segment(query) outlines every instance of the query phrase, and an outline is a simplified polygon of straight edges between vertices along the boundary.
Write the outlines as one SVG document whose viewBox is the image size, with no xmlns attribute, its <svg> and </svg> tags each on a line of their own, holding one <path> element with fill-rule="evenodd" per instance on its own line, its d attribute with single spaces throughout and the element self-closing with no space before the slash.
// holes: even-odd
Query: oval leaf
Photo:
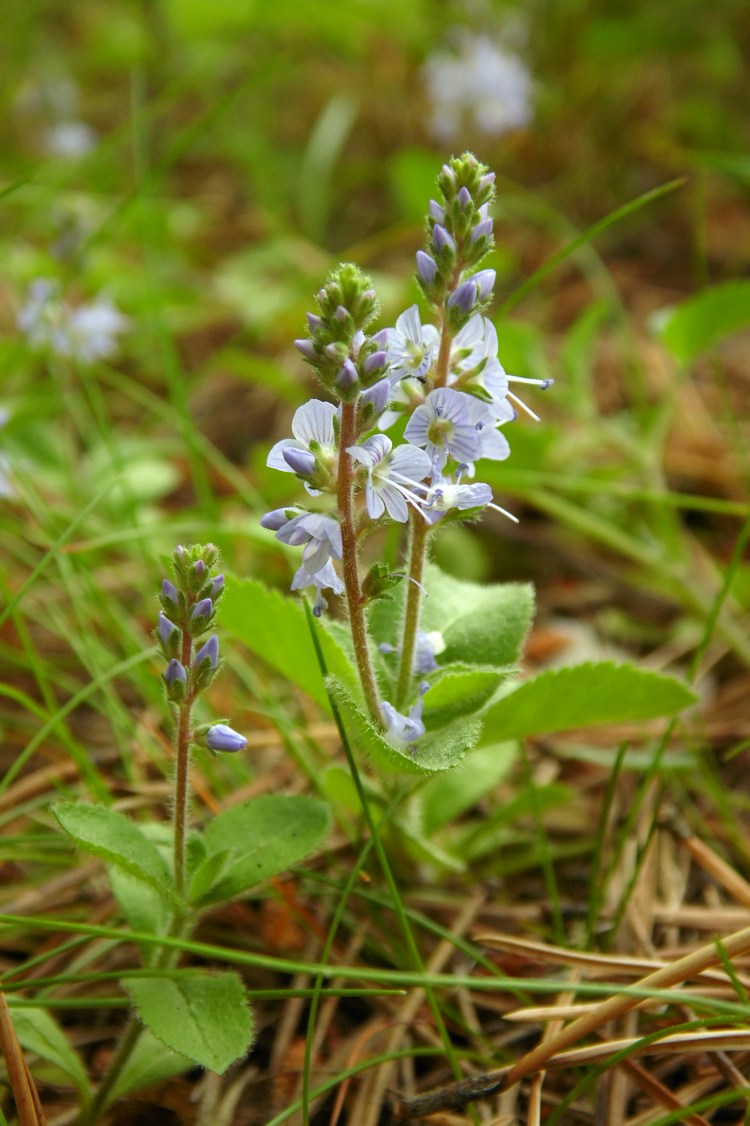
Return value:
<svg viewBox="0 0 750 1126">
<path fill-rule="evenodd" d="M 216 877 L 210 889 L 200 895 L 200 904 L 205 905 L 233 897 L 296 864 L 322 845 L 329 829 L 330 817 L 328 806 L 321 801 L 305 796 L 264 795 L 237 805 L 221 813 L 210 822 L 205 830 L 204 839 L 209 855 L 194 877 L 194 886 L 205 887 L 203 867 L 213 865 Z"/>
<path fill-rule="evenodd" d="M 173 903 L 179 904 L 166 863 L 153 842 L 147 839 L 138 826 L 121 813 L 106 807 L 73 802 L 62 802 L 53 805 L 52 811 L 63 829 L 79 847 L 118 867 L 152 887 Z"/>
<path fill-rule="evenodd" d="M 632 665 L 602 662 L 584 664 L 545 672 L 521 685 L 487 709 L 484 715 L 484 743 L 597 725 L 639 722 L 661 717 L 672 717 L 698 699 L 686 685 L 672 677 L 639 669 Z"/>
<path fill-rule="evenodd" d="M 135 1003 L 141 1019 L 154 1036 L 171 1050 L 204 1067 L 221 1074 L 237 1059 L 247 1052 L 252 1041 L 253 1024 L 243 985 L 238 975 L 231 973 L 212 975 L 197 973 L 176 978 L 131 978 L 123 983 Z"/>
</svg>

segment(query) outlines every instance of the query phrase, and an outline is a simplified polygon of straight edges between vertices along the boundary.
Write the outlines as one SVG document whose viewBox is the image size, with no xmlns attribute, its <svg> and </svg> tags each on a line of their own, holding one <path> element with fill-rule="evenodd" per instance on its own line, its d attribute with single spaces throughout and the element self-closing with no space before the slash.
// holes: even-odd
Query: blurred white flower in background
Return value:
<svg viewBox="0 0 750 1126">
<path fill-rule="evenodd" d="M 117 336 L 129 328 L 130 320 L 118 310 L 109 298 L 100 295 L 94 301 L 71 308 L 62 299 L 58 282 L 40 277 L 31 283 L 26 301 L 18 315 L 18 326 L 32 349 L 39 352 L 50 351 L 60 356 L 70 357 L 80 362 L 89 363 L 114 355 L 118 347 Z"/>
<path fill-rule="evenodd" d="M 499 136 L 528 125 L 532 118 L 532 78 L 521 57 L 514 51 L 484 34 L 475 34 L 462 29 L 457 34 L 457 50 L 436 52 L 429 56 L 422 68 L 430 110 L 429 129 L 435 140 L 446 141 L 458 137 L 467 125 L 487 135 Z"/>
</svg>

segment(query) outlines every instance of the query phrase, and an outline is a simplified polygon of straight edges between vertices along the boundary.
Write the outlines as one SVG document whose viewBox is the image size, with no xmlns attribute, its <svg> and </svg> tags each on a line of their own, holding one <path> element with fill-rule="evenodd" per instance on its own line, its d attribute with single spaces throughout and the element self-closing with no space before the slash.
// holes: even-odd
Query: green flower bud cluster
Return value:
<svg viewBox="0 0 750 1126">
<path fill-rule="evenodd" d="M 362 390 L 373 386 L 383 377 L 387 369 L 386 339 L 383 333 L 368 337 L 365 330 L 379 312 L 379 304 L 370 279 L 356 265 L 345 263 L 335 269 L 317 296 L 319 314 L 307 313 L 310 337 L 295 341 L 297 348 L 316 371 L 326 389 L 340 401 L 354 402 Z"/>
<path fill-rule="evenodd" d="M 438 177 L 439 201 L 431 200 L 427 217 L 427 248 L 417 253 L 417 280 L 426 298 L 435 308 L 445 308 L 448 327 L 452 333 L 458 332 L 473 315 L 486 309 L 491 299 L 495 275 L 489 270 L 472 273 L 494 245 L 490 207 L 495 198 L 494 175 L 472 153 L 466 153 L 444 165 Z"/>
<path fill-rule="evenodd" d="M 224 575 L 214 573 L 219 560 L 218 548 L 211 544 L 176 548 L 171 562 L 174 581 L 164 578 L 160 597 L 161 609 L 155 635 L 160 650 L 167 664 L 163 679 L 168 700 L 175 705 L 192 700 L 211 683 L 220 667 L 218 639 L 211 631 L 215 625 L 216 609 L 224 589 Z"/>
</svg>

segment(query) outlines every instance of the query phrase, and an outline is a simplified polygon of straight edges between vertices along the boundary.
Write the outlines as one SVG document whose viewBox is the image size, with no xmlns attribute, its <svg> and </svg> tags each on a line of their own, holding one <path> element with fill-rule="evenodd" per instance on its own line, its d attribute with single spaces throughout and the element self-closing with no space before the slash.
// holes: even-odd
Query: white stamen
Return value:
<svg viewBox="0 0 750 1126">
<path fill-rule="evenodd" d="M 540 417 L 532 410 L 519 398 L 508 389 L 506 397 L 513 400 L 534 420 L 538 422 L 541 421 Z"/>
</svg>

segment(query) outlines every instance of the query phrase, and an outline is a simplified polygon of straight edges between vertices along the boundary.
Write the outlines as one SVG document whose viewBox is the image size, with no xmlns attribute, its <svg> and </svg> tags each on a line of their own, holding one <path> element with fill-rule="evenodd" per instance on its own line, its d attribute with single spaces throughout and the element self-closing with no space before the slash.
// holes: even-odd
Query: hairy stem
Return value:
<svg viewBox="0 0 750 1126">
<path fill-rule="evenodd" d="M 339 445 L 337 500 L 342 539 L 342 569 L 356 663 L 369 715 L 378 728 L 382 725 L 382 717 L 379 694 L 370 657 L 365 614 L 358 569 L 355 518 L 353 504 L 353 471 L 352 460 L 346 449 L 356 443 L 356 406 L 352 403 L 342 402 Z"/>
<path fill-rule="evenodd" d="M 427 538 L 430 525 L 418 512 L 412 510 L 410 523 L 411 527 L 410 550 L 406 602 L 400 663 L 395 694 L 395 707 L 400 710 L 408 701 L 411 687 L 414 656 L 420 616 L 424 569 L 427 552 Z"/>
<path fill-rule="evenodd" d="M 175 888 L 179 897 L 184 900 L 186 885 L 186 843 L 188 816 L 189 778 L 191 727 L 191 714 L 194 697 L 192 689 L 185 700 L 179 705 L 176 741 L 175 794 L 172 814 L 174 830 L 174 874 Z M 185 668 L 190 668 L 192 652 L 192 638 L 188 628 L 182 630 L 181 662 Z"/>
</svg>

